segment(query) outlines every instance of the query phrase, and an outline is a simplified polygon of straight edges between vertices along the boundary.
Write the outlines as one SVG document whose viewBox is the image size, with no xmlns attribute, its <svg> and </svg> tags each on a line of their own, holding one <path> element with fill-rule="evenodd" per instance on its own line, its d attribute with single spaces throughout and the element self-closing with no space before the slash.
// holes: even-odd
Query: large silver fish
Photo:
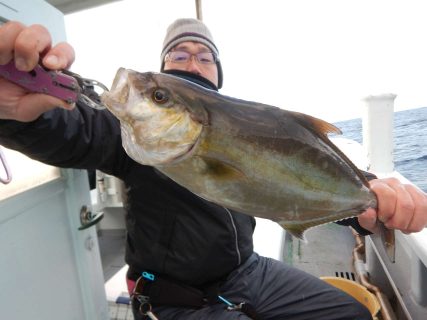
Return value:
<svg viewBox="0 0 427 320">
<path fill-rule="evenodd" d="M 131 70 L 119 69 L 110 91 L 103 94 L 102 101 L 121 122 L 123 146 L 130 157 L 141 164 L 153 166 L 182 186 L 203 198 L 226 207 L 254 216 L 271 219 L 279 224 L 294 236 L 302 238 L 305 230 L 314 226 L 358 215 L 369 207 L 377 207 L 376 198 L 362 174 L 348 158 L 326 137 L 331 132 L 340 133 L 339 129 L 325 121 L 300 113 L 292 112 L 267 105 L 231 98 L 174 76 L 156 73 L 139 73 Z"/>
</svg>

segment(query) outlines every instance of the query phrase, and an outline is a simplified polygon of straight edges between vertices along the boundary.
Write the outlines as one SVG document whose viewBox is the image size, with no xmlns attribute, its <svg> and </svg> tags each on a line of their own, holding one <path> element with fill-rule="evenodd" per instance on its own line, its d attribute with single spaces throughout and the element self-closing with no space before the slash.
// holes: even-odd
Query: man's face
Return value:
<svg viewBox="0 0 427 320">
<path fill-rule="evenodd" d="M 165 59 L 164 70 L 180 70 L 190 72 L 196 74 L 205 78 L 210 81 L 218 87 L 218 72 L 216 63 L 201 63 L 197 61 L 196 56 L 191 56 L 189 60 L 185 62 L 174 62 L 169 59 Z M 203 44 L 196 42 L 191 42 L 183 42 L 174 47 L 171 51 L 180 51 L 189 53 L 193 55 L 205 52 L 211 52 L 211 50 Z"/>
</svg>

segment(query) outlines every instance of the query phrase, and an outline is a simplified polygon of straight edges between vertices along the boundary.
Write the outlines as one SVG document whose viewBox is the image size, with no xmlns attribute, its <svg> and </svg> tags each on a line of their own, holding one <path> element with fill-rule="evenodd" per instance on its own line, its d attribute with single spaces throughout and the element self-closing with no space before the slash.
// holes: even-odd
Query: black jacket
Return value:
<svg viewBox="0 0 427 320">
<path fill-rule="evenodd" d="M 202 199 L 175 183 L 152 167 L 140 165 L 127 156 L 122 147 L 119 121 L 107 110 L 95 110 L 79 104 L 72 112 L 59 109 L 48 111 L 32 123 L 23 123 L 0 119 L 0 144 L 19 151 L 39 161 L 56 166 L 67 168 L 97 169 L 120 178 L 124 181 L 128 195 L 126 220 L 127 234 L 126 261 L 130 267 L 128 275 L 132 280 L 138 278 L 144 269 L 195 286 L 201 286 L 211 282 L 220 280 L 247 259 L 253 253 L 253 244 L 252 237 L 255 226 L 255 218 L 219 206 Z M 352 225 L 360 232 L 364 233 L 355 219 L 349 219 L 340 224 Z"/>
<path fill-rule="evenodd" d="M 202 199 L 177 184 L 153 168 L 138 164 L 128 157 L 122 147 L 119 122 L 109 111 L 98 111 L 85 106 L 79 106 L 71 112 L 60 109 L 49 111 L 32 123 L 21 123 L 14 121 L 0 121 L 0 143 L 6 147 L 17 150 L 35 159 L 51 165 L 67 168 L 98 169 L 122 179 L 127 187 L 128 203 L 126 218 L 127 232 L 126 262 L 130 265 L 129 277 L 135 279 L 145 270 L 168 276 L 192 285 L 201 285 L 224 277 L 249 257 L 253 251 L 252 235 L 256 223 L 252 217 L 226 209 Z"/>
</svg>

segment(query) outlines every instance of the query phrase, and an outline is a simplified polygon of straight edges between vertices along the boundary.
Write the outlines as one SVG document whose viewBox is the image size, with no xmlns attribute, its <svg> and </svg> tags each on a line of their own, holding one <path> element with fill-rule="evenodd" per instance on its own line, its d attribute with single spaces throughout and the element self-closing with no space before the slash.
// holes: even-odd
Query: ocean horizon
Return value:
<svg viewBox="0 0 427 320">
<path fill-rule="evenodd" d="M 397 171 L 424 191 L 427 192 L 427 175 L 424 173 L 427 168 L 427 107 L 421 107 L 419 108 L 411 109 L 394 112 L 394 150 L 393 154 L 395 169 Z M 356 118 L 353 119 L 335 122 L 333 123 L 343 131 L 342 137 L 354 140 L 362 144 L 362 118 Z"/>
</svg>

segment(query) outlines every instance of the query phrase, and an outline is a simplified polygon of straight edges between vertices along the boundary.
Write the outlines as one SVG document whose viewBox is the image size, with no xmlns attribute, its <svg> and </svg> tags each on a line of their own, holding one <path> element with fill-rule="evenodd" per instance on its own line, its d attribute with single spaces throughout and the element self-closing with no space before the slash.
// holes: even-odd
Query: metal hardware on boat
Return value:
<svg viewBox="0 0 427 320">
<path fill-rule="evenodd" d="M 91 251 L 95 245 L 94 239 L 90 236 L 88 236 L 85 240 L 85 246 L 88 251 Z"/>
<path fill-rule="evenodd" d="M 6 178 L 4 178 L 0 177 L 0 182 L 4 183 L 2 184 L 7 184 L 11 182 L 12 181 L 12 177 L 10 169 L 6 160 L 6 158 L 2 150 L 1 145 L 0 148 L 0 160 L 3 166 L 6 176 Z"/>
<path fill-rule="evenodd" d="M 138 299 L 140 303 L 139 312 L 143 315 L 153 320 L 159 320 L 156 316 L 152 311 L 152 307 L 149 301 L 150 301 L 150 298 L 146 296 L 140 295 L 136 297 Z"/>
<path fill-rule="evenodd" d="M 107 87 L 102 83 L 96 80 L 92 79 L 84 78 L 79 75 L 68 70 L 62 70 L 63 74 L 70 76 L 77 80 L 78 85 L 81 91 L 78 97 L 78 101 L 94 109 L 102 110 L 106 108 L 102 103 L 100 99 L 100 95 L 96 92 L 95 88 L 99 88 L 103 91 L 109 91 Z"/>
<path fill-rule="evenodd" d="M 77 229 L 80 230 L 84 230 L 98 223 L 103 218 L 104 214 L 102 211 L 98 212 L 94 215 L 92 213 L 88 208 L 88 207 L 84 205 L 81 209 L 80 214 L 80 218 L 81 226 Z"/>
<path fill-rule="evenodd" d="M 153 311 L 147 311 L 145 315 L 149 317 L 150 319 L 155 320 L 160 320 L 151 312 Z"/>
<path fill-rule="evenodd" d="M 395 231 L 390 229 L 386 229 L 384 226 L 382 229 L 381 227 L 381 237 L 384 248 L 387 255 L 389 259 L 392 263 L 395 263 Z"/>
<path fill-rule="evenodd" d="M 398 320 L 393 310 L 391 305 L 386 296 L 378 287 L 374 285 L 369 282 L 369 276 L 364 264 L 365 246 L 364 242 L 359 234 L 357 234 L 353 229 L 353 234 L 355 238 L 356 243 L 353 252 L 354 267 L 359 283 L 375 295 L 379 302 L 381 307 L 380 311 L 382 320 Z"/>
</svg>

